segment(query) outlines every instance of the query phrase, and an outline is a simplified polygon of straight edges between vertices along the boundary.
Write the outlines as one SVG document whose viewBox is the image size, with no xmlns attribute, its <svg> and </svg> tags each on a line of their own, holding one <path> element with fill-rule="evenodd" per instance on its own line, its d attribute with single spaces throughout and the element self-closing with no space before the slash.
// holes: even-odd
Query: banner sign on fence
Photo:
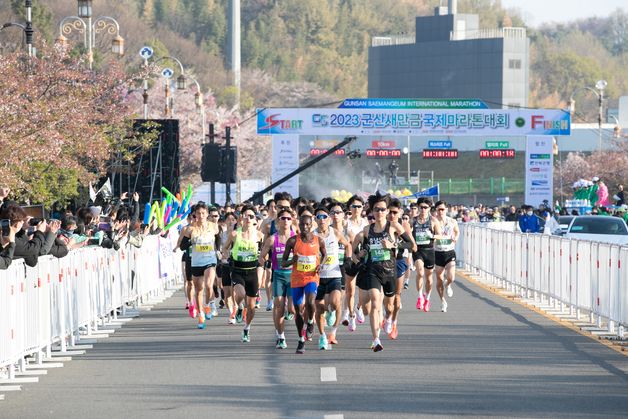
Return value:
<svg viewBox="0 0 628 419">
<path fill-rule="evenodd" d="M 377 109 L 287 108 L 264 108 L 257 110 L 257 134 L 262 135 L 386 135 L 390 134 L 403 135 L 486 135 L 514 136 L 535 135 L 570 135 L 570 116 L 568 112 L 554 109 L 393 109 L 381 108 Z"/>
<path fill-rule="evenodd" d="M 272 182 L 274 183 L 299 167 L 299 139 L 298 135 L 285 135 L 280 137 L 276 140 L 272 141 Z M 294 197 L 299 196 L 299 175 L 296 175 L 282 184 L 277 189 L 273 190 L 273 194 L 282 191 L 288 192 Z"/>
<path fill-rule="evenodd" d="M 553 138 L 549 136 L 530 136 L 527 140 L 526 154 L 525 199 L 526 204 L 537 207 L 545 201 L 551 205 L 553 201 Z"/>
</svg>

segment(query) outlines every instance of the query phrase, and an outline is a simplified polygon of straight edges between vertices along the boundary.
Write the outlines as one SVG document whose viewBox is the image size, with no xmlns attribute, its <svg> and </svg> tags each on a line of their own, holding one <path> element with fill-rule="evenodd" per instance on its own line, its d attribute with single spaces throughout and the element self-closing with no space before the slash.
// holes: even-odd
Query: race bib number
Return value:
<svg viewBox="0 0 628 419">
<path fill-rule="evenodd" d="M 381 262 L 390 260 L 390 250 L 388 249 L 384 249 L 381 244 L 377 244 L 379 245 L 371 245 L 370 250 L 370 256 L 372 261 L 375 262 Z"/>
<path fill-rule="evenodd" d="M 304 272 L 314 272 L 316 269 L 316 256 L 299 256 L 297 260 L 297 271 Z"/>
<path fill-rule="evenodd" d="M 195 251 L 200 253 L 204 253 L 213 251 L 214 249 L 212 245 L 210 244 L 200 245 L 202 244 L 197 244 L 195 247 Z"/>
<path fill-rule="evenodd" d="M 336 256 L 332 255 L 327 255 L 323 263 L 325 265 L 332 265 L 337 263 L 337 259 Z"/>
<path fill-rule="evenodd" d="M 430 244 L 430 240 L 431 234 L 428 234 L 428 232 L 417 232 L 415 237 L 417 245 L 423 245 Z"/>
<path fill-rule="evenodd" d="M 247 251 L 241 250 L 237 252 L 237 259 L 240 261 L 246 261 L 244 262 L 252 261 L 256 260 L 256 256 L 253 251 Z"/>
</svg>

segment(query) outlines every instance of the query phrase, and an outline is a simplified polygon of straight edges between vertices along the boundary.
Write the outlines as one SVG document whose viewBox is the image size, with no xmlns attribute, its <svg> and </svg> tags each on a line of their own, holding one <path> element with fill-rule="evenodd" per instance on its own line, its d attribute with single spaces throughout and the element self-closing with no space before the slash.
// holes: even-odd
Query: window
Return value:
<svg viewBox="0 0 628 419">
<path fill-rule="evenodd" d="M 509 69 L 521 69 L 521 60 L 519 59 L 509 59 Z"/>
</svg>

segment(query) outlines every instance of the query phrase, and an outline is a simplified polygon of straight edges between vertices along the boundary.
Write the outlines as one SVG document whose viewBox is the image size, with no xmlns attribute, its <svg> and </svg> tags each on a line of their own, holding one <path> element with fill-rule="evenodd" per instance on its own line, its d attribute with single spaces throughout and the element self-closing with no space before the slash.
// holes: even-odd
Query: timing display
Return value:
<svg viewBox="0 0 628 419">
<path fill-rule="evenodd" d="M 479 152 L 479 157 L 482 159 L 514 159 L 516 155 L 515 149 L 481 149 Z"/>
<path fill-rule="evenodd" d="M 321 155 L 328 151 L 328 149 L 322 148 L 312 148 L 311 147 L 309 155 L 313 157 Z M 337 150 L 333 153 L 333 155 L 338 156 L 345 156 L 345 150 L 346 149 L 342 148 Z"/>
<path fill-rule="evenodd" d="M 396 158 L 400 157 L 402 153 L 400 149 L 376 149 L 370 148 L 366 150 L 366 158 Z"/>
<path fill-rule="evenodd" d="M 458 149 L 423 149 L 422 156 L 425 159 L 458 159 Z"/>
</svg>

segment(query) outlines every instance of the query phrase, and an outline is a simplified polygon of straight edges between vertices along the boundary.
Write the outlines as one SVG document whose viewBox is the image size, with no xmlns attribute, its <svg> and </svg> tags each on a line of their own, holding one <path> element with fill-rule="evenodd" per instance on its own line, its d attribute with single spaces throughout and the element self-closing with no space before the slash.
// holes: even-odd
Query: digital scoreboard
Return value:
<svg viewBox="0 0 628 419">
<path fill-rule="evenodd" d="M 513 159 L 516 157 L 516 153 L 514 149 L 481 149 L 479 152 L 480 159 Z"/>
<path fill-rule="evenodd" d="M 310 156 L 315 157 L 323 154 L 328 151 L 328 149 L 320 148 L 311 148 L 310 151 Z M 341 157 L 345 156 L 345 150 L 346 149 L 342 148 L 337 150 L 333 153 L 333 155 Z"/>
<path fill-rule="evenodd" d="M 422 154 L 423 159 L 458 159 L 458 149 L 423 149 Z"/>
<path fill-rule="evenodd" d="M 368 148 L 365 153 L 367 158 L 400 158 L 402 153 L 400 149 L 380 149 Z"/>
</svg>

